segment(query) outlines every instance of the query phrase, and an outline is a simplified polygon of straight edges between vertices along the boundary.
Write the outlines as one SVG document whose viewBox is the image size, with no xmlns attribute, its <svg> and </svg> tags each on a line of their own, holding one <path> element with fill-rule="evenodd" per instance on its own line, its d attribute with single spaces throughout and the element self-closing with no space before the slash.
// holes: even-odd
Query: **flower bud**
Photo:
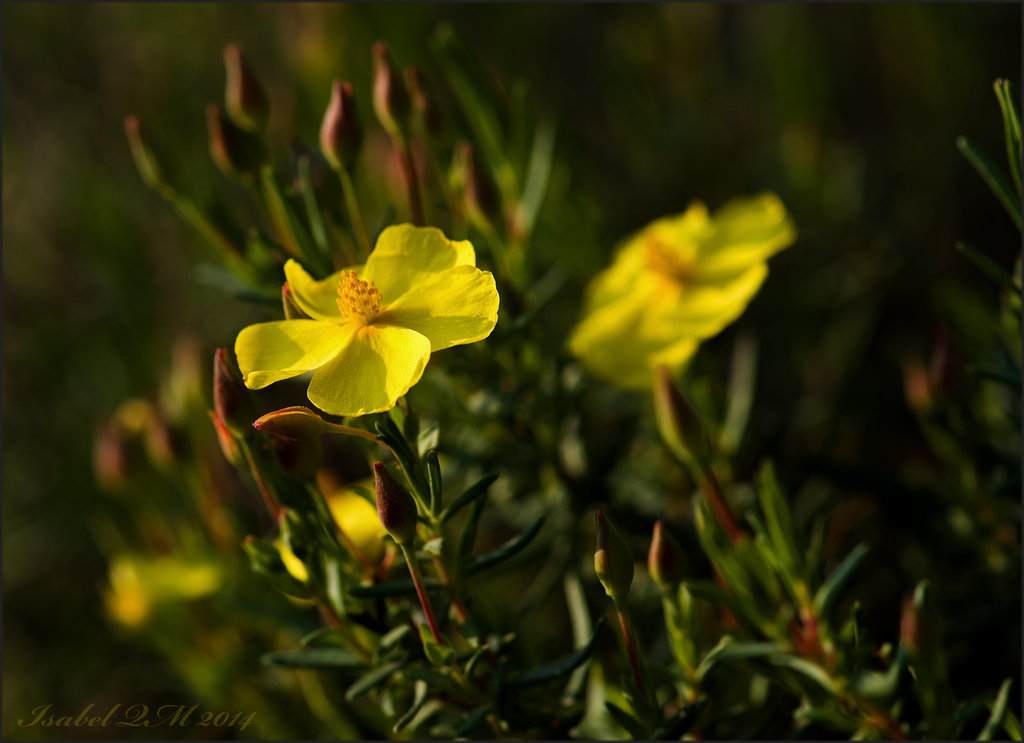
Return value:
<svg viewBox="0 0 1024 743">
<path fill-rule="evenodd" d="M 167 165 L 153 148 L 152 144 L 143 134 L 143 127 L 137 116 L 132 115 L 127 117 L 124 122 L 125 130 L 132 156 L 139 173 L 146 185 L 160 192 L 170 191 L 174 188 L 169 181 Z"/>
<path fill-rule="evenodd" d="M 500 217 L 501 206 L 499 194 L 495 185 L 476 156 L 474 147 L 468 143 L 461 143 L 460 148 L 460 162 L 463 170 L 462 179 L 464 190 L 464 196 L 467 213 L 491 222 Z"/>
<path fill-rule="evenodd" d="M 282 284 L 282 303 L 285 320 L 302 319 L 307 319 L 308 315 L 298 306 L 294 299 L 289 283 L 287 281 Z"/>
<path fill-rule="evenodd" d="M 412 106 L 424 129 L 428 134 L 436 138 L 442 131 L 442 121 L 441 116 L 430 90 L 417 67 L 410 64 L 405 69 L 405 78 L 412 101 Z"/>
<path fill-rule="evenodd" d="M 124 430 L 114 421 L 105 421 L 97 426 L 93 444 L 93 464 L 95 477 L 100 486 L 107 490 L 114 491 L 123 487 L 128 479 L 129 463 L 131 458 Z"/>
<path fill-rule="evenodd" d="M 329 429 L 329 424 L 311 410 L 303 406 L 291 406 L 263 415 L 252 424 L 256 429 L 283 438 L 297 441 L 317 438 Z"/>
<path fill-rule="evenodd" d="M 601 510 L 597 510 L 595 514 L 596 534 L 596 549 L 594 559 L 595 571 L 608 596 L 616 602 L 624 600 L 628 596 L 634 573 L 633 561 L 627 544 L 611 522 L 607 519 Z"/>
<path fill-rule="evenodd" d="M 663 591 L 673 591 L 685 578 L 685 554 L 682 548 L 672 535 L 670 531 L 664 528 L 663 522 L 659 520 L 654 525 L 652 540 L 648 555 L 648 568 L 652 577 Z"/>
<path fill-rule="evenodd" d="M 235 124 L 248 131 L 257 131 L 265 128 L 269 118 L 269 103 L 265 90 L 249 66 L 238 43 L 227 44 L 223 52 L 226 70 L 225 105 L 227 113 Z"/>
<path fill-rule="evenodd" d="M 373 464 L 374 475 L 375 499 L 378 517 L 387 532 L 400 544 L 411 543 L 416 535 L 417 509 L 413 498 L 389 473 L 381 461 Z"/>
<path fill-rule="evenodd" d="M 228 428 L 221 417 L 215 411 L 211 410 L 208 413 L 214 425 L 220 447 L 227 461 L 235 467 L 240 469 L 244 468 L 246 464 L 245 459 L 235 436 Z"/>
<path fill-rule="evenodd" d="M 375 112 L 382 126 L 393 140 L 401 140 L 410 111 L 410 103 L 408 94 L 391 60 L 387 43 L 382 41 L 373 45 L 373 101 Z"/>
<path fill-rule="evenodd" d="M 710 441 L 707 429 L 700 415 L 692 403 L 674 383 L 668 367 L 661 365 L 657 368 L 654 392 L 654 408 L 658 430 L 663 440 L 670 450 L 684 463 L 697 464 L 702 470 L 710 459 Z"/>
<path fill-rule="evenodd" d="M 228 349 L 220 348 L 215 352 L 214 361 L 213 390 L 214 408 L 222 423 L 236 436 L 243 436 L 248 432 L 248 428 L 254 412 L 250 393 L 243 383 L 239 375 L 234 372 L 234 367 L 229 362 Z"/>
<path fill-rule="evenodd" d="M 209 104 L 207 108 L 207 119 L 210 151 L 212 159 L 221 171 L 232 178 L 249 177 L 253 176 L 259 168 L 261 161 L 260 143 L 253 136 L 233 123 L 216 104 Z"/>
<path fill-rule="evenodd" d="M 320 129 L 320 144 L 321 152 L 333 168 L 343 167 L 350 171 L 354 165 L 362 144 L 363 134 L 360 122 L 356 112 L 351 83 L 334 80 L 332 87 L 331 98 Z"/>
</svg>

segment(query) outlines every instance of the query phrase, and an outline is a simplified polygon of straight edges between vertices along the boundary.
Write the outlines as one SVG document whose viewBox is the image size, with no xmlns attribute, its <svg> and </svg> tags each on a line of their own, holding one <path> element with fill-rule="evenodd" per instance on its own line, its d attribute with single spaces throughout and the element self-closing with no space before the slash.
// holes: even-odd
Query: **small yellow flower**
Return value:
<svg viewBox="0 0 1024 743">
<path fill-rule="evenodd" d="M 795 231 L 780 200 L 773 194 L 767 193 L 751 198 L 731 201 L 710 218 L 703 203 L 693 202 L 684 214 L 657 220 L 627 240 L 610 267 L 597 276 L 588 288 L 584 316 L 569 339 L 569 348 L 596 375 L 626 388 L 650 387 L 656 367 L 663 364 L 677 371 L 693 354 L 702 340 L 715 335 L 740 316 L 767 276 L 767 258 L 794 242 Z"/>
<path fill-rule="evenodd" d="M 385 547 L 384 537 L 386 532 L 380 521 L 375 508 L 369 501 L 350 489 L 342 489 L 333 491 L 324 491 L 327 505 L 334 519 L 343 533 L 351 540 L 367 560 L 374 564 L 378 563 L 383 555 Z M 373 480 L 366 480 L 358 484 L 372 489 Z"/>
<path fill-rule="evenodd" d="M 432 352 L 481 340 L 490 335 L 497 321 L 498 296 L 492 273 L 476 269 L 474 248 L 469 241 L 450 241 L 437 229 L 399 225 L 384 229 L 365 265 L 345 270 L 315 282 L 295 260 L 289 260 L 284 269 L 294 302 L 311 318 L 262 323 L 243 328 L 236 339 L 235 352 L 247 386 L 254 390 L 316 369 L 307 392 L 310 401 L 324 412 L 344 417 L 386 411 L 419 380 Z"/>
</svg>

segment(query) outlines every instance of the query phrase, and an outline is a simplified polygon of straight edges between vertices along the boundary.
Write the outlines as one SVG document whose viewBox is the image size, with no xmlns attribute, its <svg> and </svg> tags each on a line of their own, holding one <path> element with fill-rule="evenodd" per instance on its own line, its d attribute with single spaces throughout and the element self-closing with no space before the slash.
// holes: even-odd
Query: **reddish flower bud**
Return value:
<svg viewBox="0 0 1024 743">
<path fill-rule="evenodd" d="M 416 66 L 410 64 L 405 69 L 405 78 L 412 101 L 412 106 L 424 129 L 430 135 L 435 138 L 442 132 L 442 119 L 438 108 L 429 88 L 419 70 Z"/>
<path fill-rule="evenodd" d="M 663 524 L 660 520 L 655 523 L 650 547 L 648 555 L 648 568 L 652 577 L 662 590 L 667 591 L 674 590 L 685 578 L 685 555 L 682 548 L 668 530 L 664 528 Z"/>
<path fill-rule="evenodd" d="M 416 536 L 417 507 L 413 498 L 389 473 L 381 461 L 373 464 L 376 508 L 381 523 L 391 536 L 400 544 L 411 543 Z"/>
<path fill-rule="evenodd" d="M 240 127 L 250 132 L 264 129 L 269 118 L 269 104 L 267 94 L 245 59 L 240 45 L 235 42 L 226 46 L 223 52 L 226 70 L 225 108 L 232 121 Z"/>
<path fill-rule="evenodd" d="M 215 352 L 214 359 L 213 391 L 214 409 L 221 420 L 235 436 L 244 436 L 247 432 L 254 413 L 250 394 L 229 360 L 228 349 L 220 348 Z"/>
<path fill-rule="evenodd" d="M 373 47 L 373 101 L 375 112 L 382 126 L 393 139 L 402 140 L 404 131 L 410 111 L 410 103 L 407 91 L 392 62 L 387 43 L 382 41 L 376 43 Z"/>
<path fill-rule="evenodd" d="M 220 447 L 227 461 L 235 467 L 240 469 L 245 467 L 246 464 L 244 456 L 235 437 L 218 414 L 214 411 L 207 411 L 214 425 Z"/>
<path fill-rule="evenodd" d="M 617 602 L 625 599 L 629 592 L 634 574 L 633 560 L 627 544 L 611 522 L 607 520 L 602 511 L 598 509 L 595 513 L 596 537 L 596 549 L 594 559 L 595 571 L 608 596 Z"/>
<path fill-rule="evenodd" d="M 253 176 L 259 168 L 262 157 L 260 143 L 249 133 L 235 125 L 221 110 L 216 104 L 209 104 L 207 108 L 207 118 L 210 152 L 213 160 L 220 170 L 230 177 L 235 178 Z"/>
<path fill-rule="evenodd" d="M 494 183 L 476 156 L 474 147 L 468 143 L 461 143 L 460 148 L 460 164 L 463 170 L 462 177 L 466 210 L 470 215 L 474 215 L 487 221 L 493 222 L 500 217 L 501 209 L 500 196 Z"/>
<path fill-rule="evenodd" d="M 356 112 L 351 83 L 334 80 L 332 87 L 331 98 L 320 129 L 320 150 L 332 167 L 336 169 L 341 166 L 350 171 L 354 165 L 362 144 L 363 134 L 360 122 Z"/>
<path fill-rule="evenodd" d="M 137 116 L 132 115 L 127 117 L 124 122 L 125 130 L 133 160 L 144 182 L 151 188 L 160 192 L 173 191 L 174 187 L 170 181 L 168 170 L 166 163 L 155 150 L 150 137 L 145 135 L 140 121 Z"/>
</svg>

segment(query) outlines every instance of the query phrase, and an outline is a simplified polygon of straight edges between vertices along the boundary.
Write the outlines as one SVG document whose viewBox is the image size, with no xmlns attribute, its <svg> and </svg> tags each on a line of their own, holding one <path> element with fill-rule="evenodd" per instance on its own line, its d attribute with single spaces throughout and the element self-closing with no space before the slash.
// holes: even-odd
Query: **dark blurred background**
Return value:
<svg viewBox="0 0 1024 743">
<path fill-rule="evenodd" d="M 374 126 L 369 101 L 370 45 L 385 38 L 400 64 L 414 62 L 439 79 L 427 42 L 440 21 L 450 22 L 500 99 L 517 80 L 527 83 L 532 107 L 558 121 L 557 166 L 534 247 L 571 271 L 573 292 L 604 265 L 617 240 L 659 216 L 680 211 L 695 197 L 715 208 L 732 196 L 772 189 L 783 198 L 799 230 L 798 242 L 771 262 L 772 276 L 736 329 L 708 343 L 708 357 L 727 365 L 732 333 L 752 328 L 762 337 L 757 402 L 737 470 L 749 472 L 764 451 L 776 457 L 785 480 L 830 478 L 850 484 L 840 501 L 852 522 L 840 542 L 889 533 L 868 568 L 890 615 L 877 621 L 896 638 L 892 602 L 941 563 L 942 545 L 915 542 L 933 505 L 904 493 L 891 476 L 910 460 L 929 463 L 917 424 L 903 397 L 902 361 L 930 355 L 941 326 L 947 326 L 953 372 L 984 344 L 985 314 L 997 305 L 995 288 L 952 249 L 964 239 L 1009 269 L 1019 249 L 1019 233 L 953 144 L 965 134 L 1002 166 L 1006 147 L 991 82 L 1001 76 L 1017 81 L 1021 65 L 1021 10 L 1014 4 L 596 4 L 509 5 L 421 4 L 45 4 L 3 6 L 3 727 L 6 738 L 52 734 L 18 730 L 14 722 L 42 703 L 75 713 L 87 704 L 167 699 L 183 688 L 176 672 L 111 626 L 99 596 L 107 571 L 90 524 L 103 503 L 90 466 L 94 426 L 126 397 L 150 394 L 168 367 L 175 338 L 193 334 L 208 348 L 229 345 L 252 311 L 195 281 L 192 265 L 205 256 L 197 238 L 139 178 L 126 145 L 122 120 L 136 113 L 175 151 L 183 178 L 196 191 L 229 188 L 208 156 L 203 107 L 223 96 L 222 48 L 239 41 L 270 92 L 274 132 L 297 132 L 312 146 L 333 77 L 353 80 L 366 126 Z M 961 649 L 953 663 L 991 665 L 1019 679 L 1019 593 L 991 599 L 1008 605 L 962 636 L 984 637 L 988 622 L 1016 622 L 1016 630 Z M 958 697 L 987 691 L 1004 676 L 978 668 L 958 677 Z"/>
</svg>

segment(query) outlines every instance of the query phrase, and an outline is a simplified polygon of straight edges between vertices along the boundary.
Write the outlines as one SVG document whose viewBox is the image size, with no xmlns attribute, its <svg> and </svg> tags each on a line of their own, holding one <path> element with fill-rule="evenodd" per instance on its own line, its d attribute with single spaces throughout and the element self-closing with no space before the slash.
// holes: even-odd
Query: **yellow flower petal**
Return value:
<svg viewBox="0 0 1024 743">
<path fill-rule="evenodd" d="M 421 228 L 406 224 L 386 228 L 380 235 L 360 277 L 365 280 L 372 280 L 382 295 L 385 305 L 395 301 L 412 287 L 433 275 L 459 265 L 475 265 L 475 250 L 469 241 L 450 241 L 438 228 L 428 227 Z"/>
<path fill-rule="evenodd" d="M 727 204 L 715 214 L 715 229 L 702 246 L 703 253 L 696 276 L 698 283 L 714 283 L 743 271 L 755 262 L 764 261 L 793 242 L 796 236 L 795 229 L 778 197 L 773 194 L 763 194 L 758 197 L 746 200 L 735 200 Z"/>
<path fill-rule="evenodd" d="M 326 495 L 326 502 L 333 517 L 341 530 L 356 546 L 369 561 L 377 563 L 383 555 L 385 545 L 383 538 L 386 532 L 380 521 L 375 508 L 367 500 L 350 490 L 341 490 Z M 368 484 L 372 488 L 372 480 Z"/>
<path fill-rule="evenodd" d="M 310 401 L 324 412 L 341 416 L 355 416 L 387 410 L 419 380 L 430 356 L 431 344 L 425 336 L 411 329 L 387 325 L 369 325 L 359 329 L 335 358 L 323 366 L 314 374 L 307 393 Z"/>
<path fill-rule="evenodd" d="M 335 323 L 304 319 L 255 324 L 243 329 L 236 338 L 235 351 L 246 386 L 252 389 L 260 389 L 277 381 L 293 377 L 321 366 L 337 356 L 353 335 L 354 327 L 349 323 Z"/>
<path fill-rule="evenodd" d="M 285 275 L 296 303 L 306 314 L 315 319 L 331 321 L 337 321 L 341 315 L 337 303 L 340 272 L 334 273 L 322 280 L 314 280 L 298 262 L 289 258 L 284 267 Z M 358 273 L 359 267 L 353 267 Z"/>
<path fill-rule="evenodd" d="M 460 265 L 430 277 L 412 287 L 397 300 L 388 306 L 378 321 L 415 330 L 429 339 L 433 352 L 457 345 L 471 343 L 486 338 L 496 326 L 499 299 L 494 278 L 490 272 L 480 270 L 471 265 Z"/>
</svg>

